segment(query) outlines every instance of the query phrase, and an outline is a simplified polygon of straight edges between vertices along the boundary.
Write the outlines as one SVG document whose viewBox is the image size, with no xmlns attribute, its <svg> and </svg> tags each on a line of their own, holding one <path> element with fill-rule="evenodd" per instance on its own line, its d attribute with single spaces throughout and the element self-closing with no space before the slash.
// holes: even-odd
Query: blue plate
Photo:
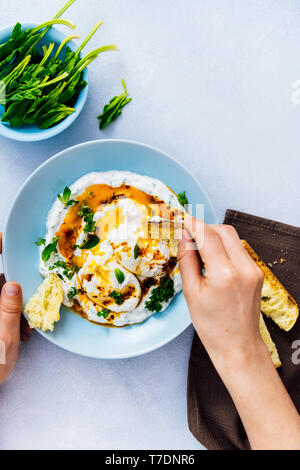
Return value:
<svg viewBox="0 0 300 470">
<path fill-rule="evenodd" d="M 49 159 L 32 174 L 20 190 L 10 210 L 3 237 L 3 255 L 4 269 L 7 280 L 19 282 L 23 286 L 25 304 L 42 282 L 38 266 L 39 254 L 34 242 L 45 234 L 47 215 L 58 193 L 86 173 L 94 171 L 126 170 L 150 176 L 161 180 L 176 192 L 186 190 L 189 201 L 193 204 L 202 203 L 205 207 L 205 219 L 207 223 L 216 223 L 217 219 L 209 198 L 199 183 L 178 163 L 167 155 L 152 147 L 133 142 L 116 140 L 105 140 L 85 143 L 68 149 Z M 166 311 L 152 316 L 143 324 L 118 329 L 101 327 L 88 322 L 65 307 L 61 308 L 61 321 L 57 324 L 53 333 L 40 333 L 45 337 L 62 348 L 88 357 L 111 359 L 134 357 L 154 350 L 164 345 L 182 333 L 191 323 L 187 307 L 182 292 L 172 302 Z"/>
<path fill-rule="evenodd" d="M 61 122 L 54 126 L 48 129 L 40 129 L 35 125 L 24 125 L 19 128 L 12 128 L 8 123 L 0 122 L 0 135 L 1 135 L 13 140 L 27 142 L 35 142 L 45 140 L 55 136 L 59 134 L 69 127 L 79 116 L 86 102 L 88 94 L 88 85 L 81 91 L 74 106 L 75 111 Z M 39 49 L 45 44 L 52 42 L 59 44 L 65 39 L 67 35 L 58 30 L 53 27 L 51 28 L 39 43 Z M 14 26 L 8 26 L 8 27 L 0 31 L 0 44 L 6 43 L 10 36 Z M 78 47 L 74 41 L 69 41 L 67 45 L 72 51 L 76 51 Z M 37 24 L 27 23 L 22 23 L 22 30 L 35 27 L 38 25 Z M 83 79 L 88 83 L 88 73 L 86 68 L 83 74 Z M 0 119 L 4 112 L 4 106 L 0 104 Z M 68 32 L 68 35 L 73 34 L 74 32 Z"/>
</svg>

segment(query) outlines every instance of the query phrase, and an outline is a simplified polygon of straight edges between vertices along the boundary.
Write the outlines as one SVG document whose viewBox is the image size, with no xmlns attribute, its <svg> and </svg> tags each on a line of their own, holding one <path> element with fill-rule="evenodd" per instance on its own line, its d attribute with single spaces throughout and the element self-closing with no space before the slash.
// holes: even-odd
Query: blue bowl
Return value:
<svg viewBox="0 0 300 470">
<path fill-rule="evenodd" d="M 6 226 L 3 235 L 3 259 L 5 275 L 8 281 L 16 281 L 22 284 L 25 304 L 43 281 L 39 271 L 39 251 L 34 242 L 45 235 L 47 214 L 56 198 L 66 185 L 70 186 L 76 180 L 85 174 L 94 171 L 127 170 L 160 179 L 177 193 L 186 190 L 189 202 L 194 205 L 200 203 L 204 205 L 204 218 L 207 223 L 217 223 L 216 215 L 208 196 L 200 185 L 187 170 L 169 156 L 154 148 L 134 142 L 114 140 L 103 140 L 81 144 L 63 151 L 47 161 L 32 174 L 20 190 L 9 212 Z M 158 348 L 175 338 L 187 328 L 191 322 L 187 307 L 182 292 L 172 302 L 166 311 L 154 315 L 142 324 L 120 328 L 105 328 L 88 322 L 64 306 L 61 310 L 61 320 L 56 325 L 53 333 L 40 333 L 49 340 L 64 349 L 83 355 L 98 358 L 109 359 L 126 358 L 140 355 Z"/>
<path fill-rule="evenodd" d="M 88 86 L 87 86 L 80 94 L 74 107 L 76 111 L 56 125 L 49 129 L 40 129 L 35 125 L 24 125 L 19 128 L 12 128 L 8 123 L 0 122 L 0 135 L 1 135 L 13 140 L 27 142 L 35 142 L 45 140 L 55 136 L 59 134 L 69 127 L 78 117 L 85 105 L 88 93 Z M 67 35 L 52 27 L 39 43 L 39 47 L 52 42 L 59 44 L 65 39 Z M 0 31 L 0 44 L 5 43 L 11 35 L 14 26 L 8 26 L 8 27 Z M 22 29 L 27 29 L 37 26 L 36 24 L 26 23 L 22 23 Z M 72 41 L 67 44 L 73 52 L 76 50 L 78 46 Z M 88 73 L 86 68 L 83 75 L 83 79 L 88 83 Z M 4 112 L 4 106 L 0 105 L 0 118 Z"/>
</svg>

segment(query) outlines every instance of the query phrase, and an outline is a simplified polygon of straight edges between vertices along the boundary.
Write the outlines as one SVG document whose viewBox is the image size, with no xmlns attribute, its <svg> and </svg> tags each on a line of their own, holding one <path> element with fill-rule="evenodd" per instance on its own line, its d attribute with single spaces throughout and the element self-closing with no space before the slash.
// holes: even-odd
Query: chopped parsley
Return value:
<svg viewBox="0 0 300 470">
<path fill-rule="evenodd" d="M 67 263 L 61 260 L 58 260 L 53 266 L 48 269 L 50 270 L 54 270 L 59 268 L 63 269 L 63 275 L 69 279 L 70 280 L 72 279 L 76 271 L 77 273 L 79 269 L 79 268 L 75 266 L 68 266 Z"/>
<path fill-rule="evenodd" d="M 134 248 L 134 259 L 137 259 L 138 258 L 140 253 L 140 249 L 138 244 L 136 244 Z"/>
<path fill-rule="evenodd" d="M 70 291 L 69 291 L 67 295 L 70 300 L 72 300 L 78 293 L 78 292 L 77 288 L 73 287 L 72 287 Z"/>
<path fill-rule="evenodd" d="M 174 284 L 173 280 L 169 278 L 163 278 L 161 281 L 159 286 L 152 291 L 149 301 L 146 301 L 145 305 L 148 310 L 154 312 L 160 312 L 163 307 L 162 303 L 167 302 L 175 295 Z"/>
<path fill-rule="evenodd" d="M 51 254 L 57 252 L 57 243 L 60 237 L 55 237 L 52 242 L 46 246 L 42 253 L 42 259 L 44 262 L 45 264 L 50 258 Z"/>
<path fill-rule="evenodd" d="M 71 196 L 71 192 L 70 188 L 66 186 L 62 194 L 57 196 L 60 201 L 64 206 L 65 207 L 70 207 L 70 206 L 78 204 L 79 202 L 75 200 L 71 200 L 70 198 Z"/>
<path fill-rule="evenodd" d="M 189 204 L 189 202 L 186 196 L 186 191 L 183 192 L 178 194 L 177 196 L 179 203 L 183 206 Z"/>
<path fill-rule="evenodd" d="M 97 312 L 97 316 L 100 317 L 104 317 L 102 318 L 107 319 L 108 315 L 110 314 L 110 310 L 106 309 L 104 309 L 100 312 Z"/>
<path fill-rule="evenodd" d="M 85 223 L 84 229 L 84 233 L 91 233 L 95 232 L 96 228 L 96 223 L 93 218 L 94 214 L 92 210 L 85 204 L 83 204 L 80 211 L 78 212 L 78 216 L 83 218 L 83 219 Z"/>
<path fill-rule="evenodd" d="M 39 246 L 44 245 L 46 244 L 46 240 L 42 238 L 39 238 L 39 240 L 35 242 L 35 245 Z"/>
<path fill-rule="evenodd" d="M 114 292 L 111 292 L 110 297 L 114 299 L 116 304 L 118 305 L 122 305 L 123 304 L 125 300 L 124 296 L 120 293 L 116 291 L 112 291 Z"/>
</svg>

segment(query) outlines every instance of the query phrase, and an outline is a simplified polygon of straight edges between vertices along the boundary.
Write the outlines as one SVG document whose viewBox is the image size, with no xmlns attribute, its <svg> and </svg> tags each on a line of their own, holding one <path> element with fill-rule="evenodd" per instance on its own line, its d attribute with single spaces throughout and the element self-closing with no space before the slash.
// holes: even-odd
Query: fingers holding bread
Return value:
<svg viewBox="0 0 300 470">
<path fill-rule="evenodd" d="M 218 234 L 212 226 L 206 224 L 202 221 L 193 217 L 186 217 L 184 222 L 185 228 L 195 241 L 200 255 L 205 267 L 207 273 L 212 272 L 219 272 L 224 268 L 229 267 L 230 262 L 222 242 Z"/>
<path fill-rule="evenodd" d="M 233 226 L 227 225 L 215 225 L 214 228 L 219 235 L 221 239 L 228 256 L 234 267 L 240 272 L 248 279 L 254 279 L 254 281 L 258 282 L 262 285 L 264 276 L 262 272 L 256 264 L 247 254 L 247 253 L 241 244 L 241 241 L 237 232 Z"/>
</svg>

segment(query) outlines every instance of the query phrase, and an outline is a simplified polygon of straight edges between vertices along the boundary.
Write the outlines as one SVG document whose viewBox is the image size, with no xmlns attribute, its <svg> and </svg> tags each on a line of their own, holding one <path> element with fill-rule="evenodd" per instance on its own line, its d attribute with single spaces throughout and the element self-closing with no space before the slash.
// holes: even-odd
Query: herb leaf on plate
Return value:
<svg viewBox="0 0 300 470">
<path fill-rule="evenodd" d="M 42 238 L 39 238 L 39 240 L 35 242 L 35 245 L 39 246 L 44 245 L 46 244 L 46 240 Z"/>
<path fill-rule="evenodd" d="M 114 292 L 111 292 L 110 297 L 114 299 L 116 304 L 118 305 L 122 305 L 123 304 L 125 300 L 124 296 L 120 293 L 116 291 L 112 291 Z"/>
<path fill-rule="evenodd" d="M 91 249 L 98 245 L 98 244 L 100 241 L 99 237 L 96 235 L 91 235 L 87 240 L 87 241 L 82 244 L 79 248 L 82 249 Z"/>
<path fill-rule="evenodd" d="M 78 291 L 76 287 L 72 287 L 68 293 L 67 296 L 69 300 L 72 300 L 78 293 Z"/>
<path fill-rule="evenodd" d="M 175 295 L 174 284 L 173 279 L 166 277 L 161 280 L 160 286 L 154 289 L 153 290 L 150 296 L 150 300 L 145 303 L 146 308 L 150 311 L 156 312 L 160 312 L 163 307 L 162 303 L 167 302 Z"/>
<path fill-rule="evenodd" d="M 44 262 L 45 264 L 50 258 L 51 254 L 57 252 L 57 244 L 60 237 L 55 237 L 52 242 L 45 247 L 42 253 L 42 259 Z"/>
<path fill-rule="evenodd" d="M 97 312 L 97 316 L 100 317 L 104 317 L 102 318 L 107 319 L 108 315 L 110 314 L 110 310 L 106 309 L 104 309 L 100 312 Z"/>
<path fill-rule="evenodd" d="M 96 228 L 96 223 L 93 218 L 94 214 L 90 207 L 85 204 L 83 204 L 79 212 L 78 211 L 78 216 L 83 218 L 83 220 L 85 223 L 84 230 L 83 228 L 84 233 L 91 233 L 95 232 Z"/>
<path fill-rule="evenodd" d="M 71 195 L 71 191 L 69 187 L 67 186 L 66 186 L 62 194 L 57 196 L 61 203 L 66 207 L 67 207 L 78 204 L 78 201 L 72 200 L 70 200 Z"/>
<path fill-rule="evenodd" d="M 190 204 L 189 203 L 189 202 L 186 195 L 186 191 L 183 192 L 178 194 L 177 197 L 179 202 L 182 206 Z"/>
<path fill-rule="evenodd" d="M 123 283 L 125 279 L 125 275 L 124 274 L 121 270 L 117 268 L 117 269 L 114 270 L 115 274 L 115 276 L 119 284 L 122 284 Z"/>
<path fill-rule="evenodd" d="M 77 272 L 78 272 L 79 268 L 73 265 L 67 265 L 67 263 L 62 260 L 58 260 L 53 266 L 48 269 L 52 271 L 59 268 L 63 269 L 63 275 L 69 279 L 70 280 L 72 279 L 76 271 Z"/>
</svg>

